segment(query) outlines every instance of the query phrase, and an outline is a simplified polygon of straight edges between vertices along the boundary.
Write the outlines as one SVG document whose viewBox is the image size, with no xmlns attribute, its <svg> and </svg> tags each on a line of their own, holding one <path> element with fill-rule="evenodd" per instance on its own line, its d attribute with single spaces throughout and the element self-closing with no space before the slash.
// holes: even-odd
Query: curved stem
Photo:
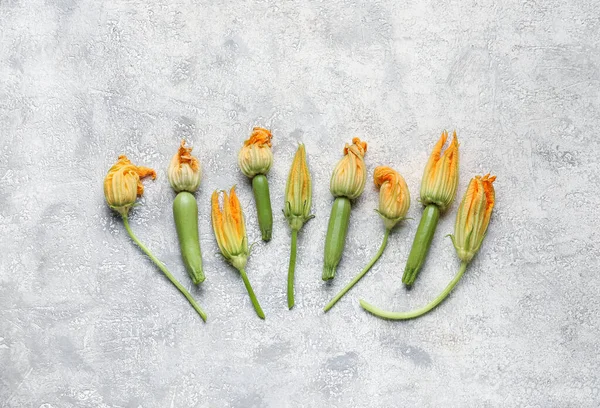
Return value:
<svg viewBox="0 0 600 408">
<path fill-rule="evenodd" d="M 265 319 L 265 315 L 258 301 L 244 269 L 238 269 L 241 275 L 245 286 L 247 290 L 254 308 L 257 314 L 261 319 Z"/>
<path fill-rule="evenodd" d="M 342 297 L 366 274 L 377 261 L 380 257 L 386 247 L 388 239 L 390 233 L 390 229 L 386 229 L 382 243 L 377 253 L 367 265 L 357 276 L 353 278 L 351 282 L 344 287 L 324 308 L 324 312 L 326 312 L 332 308 L 337 302 Z"/>
<path fill-rule="evenodd" d="M 170 281 L 185 297 L 194 309 L 200 316 L 205 322 L 207 318 L 207 314 L 203 311 L 190 294 L 176 279 L 167 269 L 162 262 L 157 259 L 150 251 L 135 235 L 131 229 L 127 217 L 123 216 L 123 220 L 125 228 L 132 239 L 142 250 L 159 268 Z"/>
<path fill-rule="evenodd" d="M 468 264 L 467 262 L 462 262 L 459 271 L 448 285 L 432 302 L 421 308 L 408 312 L 395 312 L 385 311 L 374 306 L 360 299 L 360 305 L 366 310 L 374 315 L 385 319 L 396 320 L 403 320 L 412 319 L 426 314 L 438 305 L 446 298 L 462 277 Z"/>
<path fill-rule="evenodd" d="M 296 261 L 297 245 L 297 238 L 298 230 L 292 228 L 291 248 L 289 264 L 288 273 L 287 293 L 288 303 L 288 308 L 290 309 L 295 305 L 294 296 L 294 278 Z"/>
</svg>

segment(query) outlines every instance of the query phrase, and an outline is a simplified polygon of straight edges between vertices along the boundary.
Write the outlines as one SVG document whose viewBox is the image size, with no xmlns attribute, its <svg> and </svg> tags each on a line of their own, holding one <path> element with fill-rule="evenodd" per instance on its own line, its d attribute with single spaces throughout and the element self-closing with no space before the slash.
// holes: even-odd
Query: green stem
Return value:
<svg viewBox="0 0 600 408">
<path fill-rule="evenodd" d="M 288 303 L 288 308 L 290 309 L 295 305 L 294 296 L 294 278 L 296 261 L 297 247 L 297 238 L 298 230 L 292 228 L 291 248 L 289 264 L 288 273 L 287 293 Z"/>
<path fill-rule="evenodd" d="M 324 312 L 326 312 L 332 308 L 337 302 L 342 297 L 366 274 L 377 261 L 380 257 L 386 247 L 388 239 L 390 233 L 390 229 L 386 229 L 384 236 L 383 241 L 377 253 L 367 265 L 357 276 L 353 278 L 351 282 L 344 287 L 324 308 Z"/>
<path fill-rule="evenodd" d="M 122 216 L 125 228 L 132 239 L 142 250 L 159 268 L 164 274 L 171 282 L 185 297 L 189 302 L 194 309 L 200 316 L 205 322 L 207 318 L 207 314 L 203 311 L 190 294 L 176 279 L 167 269 L 162 262 L 157 259 L 150 251 L 135 235 L 131 229 L 128 220 L 127 216 Z"/>
<path fill-rule="evenodd" d="M 238 269 L 242 277 L 244 284 L 249 295 L 254 308 L 257 314 L 261 319 L 265 319 L 265 315 L 258 301 L 244 269 Z"/>
<path fill-rule="evenodd" d="M 346 197 L 337 197 L 334 201 L 331 210 L 326 237 L 324 255 L 324 264 L 322 276 L 323 281 L 330 280 L 334 278 L 337 267 L 342 257 L 348 228 L 351 210 L 351 201 Z"/>
<path fill-rule="evenodd" d="M 183 191 L 178 193 L 173 203 L 173 214 L 180 247 L 180 251 L 186 268 L 194 284 L 199 284 L 205 280 L 205 276 L 203 271 L 198 229 L 198 210 L 196 198 L 189 192 Z"/>
<path fill-rule="evenodd" d="M 425 208 L 418 227 L 405 268 L 402 280 L 404 284 L 409 286 L 413 284 L 425 260 L 436 229 L 440 214 L 439 208 L 434 204 L 428 204 Z"/>
<path fill-rule="evenodd" d="M 257 215 L 263 241 L 270 241 L 272 234 L 272 228 L 273 222 L 269 188 L 266 176 L 262 174 L 255 175 L 252 180 L 253 191 L 257 210 Z"/>
<path fill-rule="evenodd" d="M 366 310 L 374 315 L 385 319 L 396 320 L 404 320 L 416 318 L 427 313 L 437 306 L 446 298 L 462 277 L 468 264 L 467 262 L 462 262 L 459 271 L 448 285 L 432 302 L 421 308 L 408 312 L 395 312 L 385 311 L 374 306 L 360 299 L 360 305 Z"/>
</svg>

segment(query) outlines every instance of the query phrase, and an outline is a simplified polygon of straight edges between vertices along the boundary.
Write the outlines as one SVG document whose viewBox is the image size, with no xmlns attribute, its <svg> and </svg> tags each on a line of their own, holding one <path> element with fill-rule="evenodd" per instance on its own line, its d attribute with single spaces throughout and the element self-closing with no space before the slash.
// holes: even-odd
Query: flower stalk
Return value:
<svg viewBox="0 0 600 408">
<path fill-rule="evenodd" d="M 357 275 L 324 307 L 324 312 L 329 311 L 342 297 L 360 281 L 378 260 L 381 256 L 387 245 L 389 235 L 392 230 L 386 229 L 384 235 L 383 240 L 381 244 L 379 249 L 375 255 L 362 271 Z"/>
<path fill-rule="evenodd" d="M 126 230 L 131 238 L 140 248 L 154 263 L 174 286 L 175 286 L 188 301 L 205 323 L 207 319 L 207 315 L 197 303 L 188 291 L 177 280 L 169 271 L 164 264 L 157 259 L 151 252 L 137 237 L 133 232 L 130 227 L 127 216 L 123 216 L 123 220 Z"/>
<path fill-rule="evenodd" d="M 362 308 L 374 315 L 378 317 L 390 320 L 407 320 L 419 317 L 429 312 L 441 303 L 451 292 L 462 277 L 468 265 L 466 262 L 462 262 L 458 272 L 456 275 L 442 292 L 432 301 L 425 306 L 408 312 L 396 312 L 386 311 L 375 306 L 361 299 L 359 302 Z"/>
<path fill-rule="evenodd" d="M 295 271 L 297 251 L 297 242 L 298 230 L 292 228 L 291 235 L 291 239 L 290 256 L 288 268 L 287 293 L 288 309 L 292 309 L 295 304 L 294 287 L 295 275 Z"/>
</svg>

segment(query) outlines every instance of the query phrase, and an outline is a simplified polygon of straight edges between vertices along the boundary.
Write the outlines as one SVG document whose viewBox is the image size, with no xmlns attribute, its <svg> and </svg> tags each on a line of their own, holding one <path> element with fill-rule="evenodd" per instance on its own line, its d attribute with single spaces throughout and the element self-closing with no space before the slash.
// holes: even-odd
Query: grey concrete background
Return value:
<svg viewBox="0 0 600 408">
<path fill-rule="evenodd" d="M 600 6 L 594 0 L 546 1 L 239 1 L 0 1 L 0 407 L 434 407 L 599 407 L 599 224 Z M 421 211 L 417 190 L 429 150 L 443 129 L 457 129 L 461 145 L 460 196 L 473 174 L 496 173 L 497 204 L 484 246 L 451 297 L 434 312 L 413 322 L 386 322 L 360 310 L 358 297 L 397 311 L 423 305 L 445 286 L 459 266 L 450 240 L 457 204 L 442 218 L 428 261 L 412 291 L 402 288 L 401 274 Z M 146 194 L 132 214 L 132 228 L 187 287 L 192 287 L 180 261 L 170 206 L 174 197 L 166 178 L 166 166 L 182 137 L 193 144 L 206 172 L 198 197 L 206 282 L 192 292 L 210 315 L 206 325 L 131 242 L 120 221 L 104 204 L 101 180 L 119 154 L 158 170 L 158 180 L 146 182 Z M 321 308 L 375 254 L 384 230 L 375 212 L 377 193 L 371 181 L 354 206 L 345 256 L 331 286 L 320 281 L 323 245 L 330 204 L 328 180 L 345 142 L 358 135 L 370 144 L 366 159 L 370 179 L 375 165 L 391 165 L 405 176 L 413 198 L 408 221 L 396 230 L 382 259 L 367 277 L 326 316 Z M 209 193 L 237 183 L 253 248 L 247 271 L 268 317 L 264 322 L 256 317 L 238 275 L 218 254 L 209 219 Z M 297 141 L 306 143 L 314 184 L 314 218 L 300 234 L 296 309 L 287 311 L 285 289 L 290 233 L 281 211 L 286 177 Z M 236 152 L 255 124 L 273 129 L 275 163 L 269 176 L 275 219 L 274 240 L 261 243 L 249 184 L 236 166 Z"/>
</svg>

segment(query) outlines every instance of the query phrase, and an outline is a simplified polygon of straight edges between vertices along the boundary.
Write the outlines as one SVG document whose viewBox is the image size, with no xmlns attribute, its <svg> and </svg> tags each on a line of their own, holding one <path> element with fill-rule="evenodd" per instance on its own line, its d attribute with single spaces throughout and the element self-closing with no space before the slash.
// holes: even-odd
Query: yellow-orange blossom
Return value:
<svg viewBox="0 0 600 408">
<path fill-rule="evenodd" d="M 300 144 L 294 157 L 286 185 L 284 209 L 284 214 L 291 228 L 299 230 L 306 221 L 313 217 L 310 213 L 312 198 L 312 187 L 311 178 L 306 159 L 306 153 L 304 144 Z"/>
<path fill-rule="evenodd" d="M 470 182 L 466 192 L 460 204 L 457 215 L 455 226 L 455 232 L 452 238 L 453 243 L 460 259 L 465 262 L 469 262 L 479 249 L 485 236 L 495 202 L 495 191 L 493 185 L 496 177 L 488 175 L 474 177 Z"/>
<path fill-rule="evenodd" d="M 258 127 L 254 127 L 251 136 L 245 141 L 243 146 L 238 155 L 238 163 L 241 170 L 246 176 L 251 178 L 258 174 L 266 174 L 272 166 L 273 160 L 273 154 L 271 149 L 272 143 L 271 144 L 272 135 L 270 131 L 264 128 Z"/>
<path fill-rule="evenodd" d="M 420 193 L 422 204 L 426 206 L 429 204 L 436 204 L 442 212 L 451 204 L 455 197 L 458 184 L 458 173 L 459 161 L 458 142 L 456 132 L 453 132 L 452 142 L 442 154 L 442 150 L 448 138 L 448 131 L 443 131 L 431 154 L 423 174 Z"/>
<path fill-rule="evenodd" d="M 168 168 L 168 178 L 172 187 L 176 192 L 187 191 L 193 194 L 198 188 L 201 181 L 202 172 L 199 160 L 191 154 L 192 148 L 185 147 L 185 141 L 182 140 L 181 144 L 176 154 L 172 158 Z"/>
<path fill-rule="evenodd" d="M 229 197 L 226 192 L 223 192 L 223 210 L 219 205 L 219 195 L 217 191 L 213 192 L 211 199 L 212 205 L 212 221 L 214 233 L 220 250 L 224 257 L 238 270 L 245 267 L 249 253 L 243 212 L 238 198 L 235 192 L 235 187 L 231 187 Z"/>
<path fill-rule="evenodd" d="M 125 155 L 120 155 L 117 161 L 109 170 L 104 180 L 104 192 L 107 203 L 111 208 L 117 211 L 123 216 L 127 216 L 129 210 L 139 196 L 143 194 L 144 188 L 141 179 L 149 176 L 155 179 L 157 174 L 153 169 L 142 166 L 134 166 L 131 162 Z"/>
<path fill-rule="evenodd" d="M 374 184 L 380 189 L 379 200 L 379 207 L 378 212 L 384 220 L 385 225 L 387 229 L 391 229 L 401 220 L 405 217 L 410 205 L 410 195 L 407 184 L 404 179 L 398 172 L 387 166 L 377 166 L 374 172 Z"/>
<path fill-rule="evenodd" d="M 367 143 L 362 141 L 358 137 L 354 137 L 351 145 L 346 144 L 344 148 L 344 157 L 339 161 L 334 170 L 330 182 L 330 192 L 336 197 L 346 197 L 350 199 L 354 199 L 361 195 L 365 187 L 366 179 L 366 167 L 364 161 L 364 157 L 367 150 Z"/>
</svg>

